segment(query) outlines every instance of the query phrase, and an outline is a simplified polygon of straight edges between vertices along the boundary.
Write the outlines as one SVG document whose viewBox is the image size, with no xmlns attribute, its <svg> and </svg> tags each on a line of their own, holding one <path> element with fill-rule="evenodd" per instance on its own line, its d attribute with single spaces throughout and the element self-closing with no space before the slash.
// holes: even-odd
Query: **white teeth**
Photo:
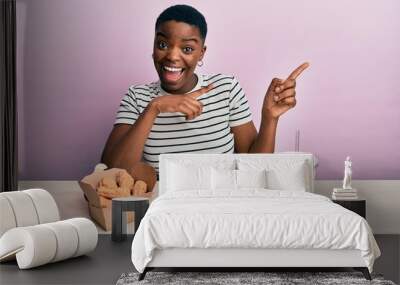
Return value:
<svg viewBox="0 0 400 285">
<path fill-rule="evenodd" d="M 172 67 L 164 66 L 164 69 L 171 72 L 181 72 L 182 70 L 182 68 L 178 68 Z"/>
</svg>

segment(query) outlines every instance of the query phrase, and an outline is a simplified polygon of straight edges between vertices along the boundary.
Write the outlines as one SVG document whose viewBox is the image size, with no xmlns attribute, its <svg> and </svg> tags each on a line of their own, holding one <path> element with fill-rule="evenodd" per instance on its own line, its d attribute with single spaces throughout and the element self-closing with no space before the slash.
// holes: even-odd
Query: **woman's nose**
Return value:
<svg viewBox="0 0 400 285">
<path fill-rule="evenodd" d="M 172 48 L 168 50 L 167 57 L 168 60 L 173 61 L 179 60 L 180 55 L 180 51 L 179 48 Z"/>
</svg>

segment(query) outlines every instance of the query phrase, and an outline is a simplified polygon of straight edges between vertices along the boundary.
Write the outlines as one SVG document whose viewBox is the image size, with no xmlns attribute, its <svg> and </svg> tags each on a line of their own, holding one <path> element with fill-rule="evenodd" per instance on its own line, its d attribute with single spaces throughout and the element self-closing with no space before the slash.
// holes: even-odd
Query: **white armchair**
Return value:
<svg viewBox="0 0 400 285">
<path fill-rule="evenodd" d="M 20 269 L 26 269 L 82 255 L 94 250 L 97 244 L 98 236 L 97 229 L 93 222 L 85 218 L 76 218 L 60 221 L 58 208 L 53 198 L 46 190 L 40 189 L 31 189 L 29 190 L 0 193 L 0 262 L 16 259 Z"/>
</svg>

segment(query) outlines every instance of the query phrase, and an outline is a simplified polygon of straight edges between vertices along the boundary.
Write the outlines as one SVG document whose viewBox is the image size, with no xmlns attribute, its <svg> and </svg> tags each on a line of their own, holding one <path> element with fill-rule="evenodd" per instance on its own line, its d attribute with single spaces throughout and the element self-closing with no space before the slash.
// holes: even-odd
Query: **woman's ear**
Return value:
<svg viewBox="0 0 400 285">
<path fill-rule="evenodd" d="M 204 45 L 201 50 L 201 54 L 199 60 L 202 60 L 206 51 L 207 47 L 207 46 Z"/>
</svg>

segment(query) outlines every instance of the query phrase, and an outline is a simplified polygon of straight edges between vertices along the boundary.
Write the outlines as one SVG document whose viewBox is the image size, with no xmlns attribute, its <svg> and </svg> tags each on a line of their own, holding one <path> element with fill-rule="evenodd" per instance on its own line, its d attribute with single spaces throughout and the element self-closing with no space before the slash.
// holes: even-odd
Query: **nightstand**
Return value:
<svg viewBox="0 0 400 285">
<path fill-rule="evenodd" d="M 332 200 L 333 202 L 338 204 L 345 208 L 354 212 L 361 216 L 361 217 L 366 218 L 366 200 L 364 199 L 358 199 L 356 200 Z"/>
<path fill-rule="evenodd" d="M 149 198 L 129 196 L 129 197 L 112 198 L 112 232 L 111 236 L 113 241 L 122 241 L 127 238 L 126 223 L 126 216 L 124 212 L 129 211 L 135 211 L 135 233 L 137 229 L 149 206 Z"/>
</svg>

